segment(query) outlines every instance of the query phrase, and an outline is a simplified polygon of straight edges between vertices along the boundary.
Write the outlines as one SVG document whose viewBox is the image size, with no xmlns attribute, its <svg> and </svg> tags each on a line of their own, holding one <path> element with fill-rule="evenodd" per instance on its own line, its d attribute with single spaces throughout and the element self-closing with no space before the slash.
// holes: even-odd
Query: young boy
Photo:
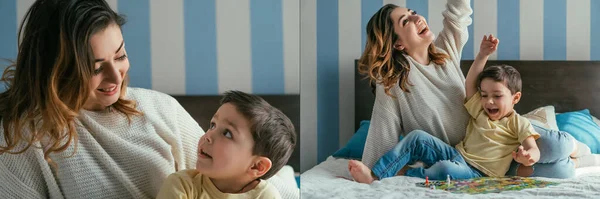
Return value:
<svg viewBox="0 0 600 199">
<path fill-rule="evenodd" d="M 198 148 L 198 158 L 195 169 L 184 170 L 171 174 L 163 184 L 157 198 L 281 198 L 277 189 L 266 181 L 284 166 L 291 155 L 296 143 L 296 136 L 294 127 L 289 118 L 280 111 L 270 105 L 260 97 L 237 91 L 230 91 L 225 93 L 220 107 L 211 120 L 209 128 L 199 141 Z"/>
<path fill-rule="evenodd" d="M 489 55 L 496 50 L 499 40 L 491 36 L 484 36 L 479 52 L 468 73 L 466 80 L 466 101 L 465 106 L 471 117 L 467 129 L 466 135 L 463 141 L 456 145 L 456 149 L 425 132 L 421 131 L 411 132 L 393 149 L 380 158 L 371 170 L 361 162 L 352 160 L 349 163 L 349 171 L 356 181 L 363 183 L 370 183 L 377 179 L 381 179 L 398 175 L 404 175 L 423 178 L 427 176 L 433 180 L 441 180 L 446 179 L 448 175 L 455 179 L 462 179 L 486 176 L 501 177 L 507 173 L 513 159 L 524 167 L 518 169 L 518 173 L 528 177 L 532 172 L 530 166 L 540 160 L 540 152 L 535 140 L 541 136 L 535 131 L 529 120 L 521 116 L 514 111 L 514 106 L 521 98 L 521 82 L 520 75 L 512 66 L 494 66 L 483 69 Z M 420 167 L 409 170 L 408 163 L 415 163 L 419 161 L 431 166 L 427 169 Z M 574 139 L 568 135 L 570 146 L 575 154 Z M 566 154 L 563 159 L 568 159 Z"/>
</svg>

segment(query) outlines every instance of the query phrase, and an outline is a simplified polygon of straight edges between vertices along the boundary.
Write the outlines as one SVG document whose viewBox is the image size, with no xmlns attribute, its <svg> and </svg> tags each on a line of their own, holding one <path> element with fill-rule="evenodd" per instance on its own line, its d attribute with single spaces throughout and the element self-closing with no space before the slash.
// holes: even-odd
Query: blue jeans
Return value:
<svg viewBox="0 0 600 199">
<path fill-rule="evenodd" d="M 413 164 L 418 161 L 422 161 L 425 165 L 432 165 L 428 168 L 421 167 L 407 170 L 405 175 L 408 176 L 424 178 L 427 176 L 432 180 L 445 180 L 448 174 L 453 179 L 466 179 L 484 176 L 481 172 L 467 164 L 460 153 L 453 147 L 426 132 L 419 130 L 415 130 L 406 135 L 393 149 L 389 151 L 378 160 L 372 168 L 372 172 L 380 179 L 395 176 L 406 164 Z"/>
<path fill-rule="evenodd" d="M 575 142 L 575 138 L 566 132 L 553 130 L 533 125 L 535 131 L 539 133 L 541 137 L 536 140 L 536 143 L 540 151 L 540 160 L 535 164 L 533 166 L 534 171 L 531 177 L 565 178 L 570 178 L 575 176 L 575 170 L 574 165 L 570 158 L 570 155 L 573 151 Z M 516 176 L 519 165 L 521 165 L 513 160 L 509 169 L 506 174 L 508 176 Z"/>
</svg>

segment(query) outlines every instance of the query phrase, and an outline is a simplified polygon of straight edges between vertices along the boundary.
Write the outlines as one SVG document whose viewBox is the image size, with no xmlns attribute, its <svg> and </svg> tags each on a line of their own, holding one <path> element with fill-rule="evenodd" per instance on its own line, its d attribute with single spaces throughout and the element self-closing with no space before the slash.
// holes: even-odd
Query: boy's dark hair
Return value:
<svg viewBox="0 0 600 199">
<path fill-rule="evenodd" d="M 503 82 L 506 86 L 511 92 L 511 94 L 515 94 L 517 92 L 521 92 L 522 86 L 522 82 L 520 74 L 514 67 L 507 65 L 497 65 L 495 66 L 491 66 L 486 68 L 478 75 L 477 82 L 477 88 L 481 90 L 481 83 L 484 78 L 489 78 L 497 82 Z"/>
<path fill-rule="evenodd" d="M 255 143 L 252 154 L 269 158 L 272 162 L 272 168 L 266 173 L 259 179 L 267 179 L 271 177 L 281 169 L 287 162 L 291 155 L 296 144 L 296 135 L 294 127 L 289 118 L 279 110 L 268 103 L 260 97 L 239 91 L 226 91 L 221 101 L 221 105 L 228 103 L 232 103 L 240 113 L 246 117 L 250 122 L 250 130 Z"/>
</svg>

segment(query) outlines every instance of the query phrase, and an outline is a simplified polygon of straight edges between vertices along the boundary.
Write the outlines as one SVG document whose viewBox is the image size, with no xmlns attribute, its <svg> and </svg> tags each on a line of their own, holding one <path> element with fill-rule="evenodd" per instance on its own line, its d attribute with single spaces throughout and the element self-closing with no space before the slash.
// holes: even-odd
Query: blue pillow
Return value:
<svg viewBox="0 0 600 199">
<path fill-rule="evenodd" d="M 600 153 L 600 126 L 594 122 L 590 113 L 588 109 L 578 111 L 556 114 L 556 119 L 559 130 L 567 132 L 579 141 L 585 144 L 590 147 L 592 153 Z"/>
<path fill-rule="evenodd" d="M 332 155 L 333 157 L 351 159 L 361 159 L 363 153 L 364 147 L 370 124 L 370 120 L 364 120 L 360 122 L 360 127 L 343 148 L 342 148 L 337 151 Z"/>
</svg>

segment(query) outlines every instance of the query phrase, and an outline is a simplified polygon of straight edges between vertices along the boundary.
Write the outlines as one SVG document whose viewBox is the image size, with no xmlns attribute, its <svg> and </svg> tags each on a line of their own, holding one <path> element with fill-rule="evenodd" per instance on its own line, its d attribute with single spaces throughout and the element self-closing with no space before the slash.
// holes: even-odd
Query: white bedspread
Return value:
<svg viewBox="0 0 600 199">
<path fill-rule="evenodd" d="M 362 184 L 335 176 L 343 176 L 347 178 L 351 178 L 347 168 L 348 159 L 336 159 L 330 156 L 326 161 L 301 174 L 301 198 L 401 198 L 510 198 L 600 198 L 600 167 L 590 167 L 577 169 L 577 177 L 572 179 L 561 179 L 539 178 L 537 179 L 559 182 L 559 185 L 544 188 L 526 189 L 519 191 L 507 191 L 500 193 L 468 195 L 470 194 L 457 194 L 451 193 L 441 190 L 432 190 L 424 188 L 416 187 L 414 183 L 423 182 L 423 179 L 403 176 L 389 178 L 369 184 Z"/>
</svg>

